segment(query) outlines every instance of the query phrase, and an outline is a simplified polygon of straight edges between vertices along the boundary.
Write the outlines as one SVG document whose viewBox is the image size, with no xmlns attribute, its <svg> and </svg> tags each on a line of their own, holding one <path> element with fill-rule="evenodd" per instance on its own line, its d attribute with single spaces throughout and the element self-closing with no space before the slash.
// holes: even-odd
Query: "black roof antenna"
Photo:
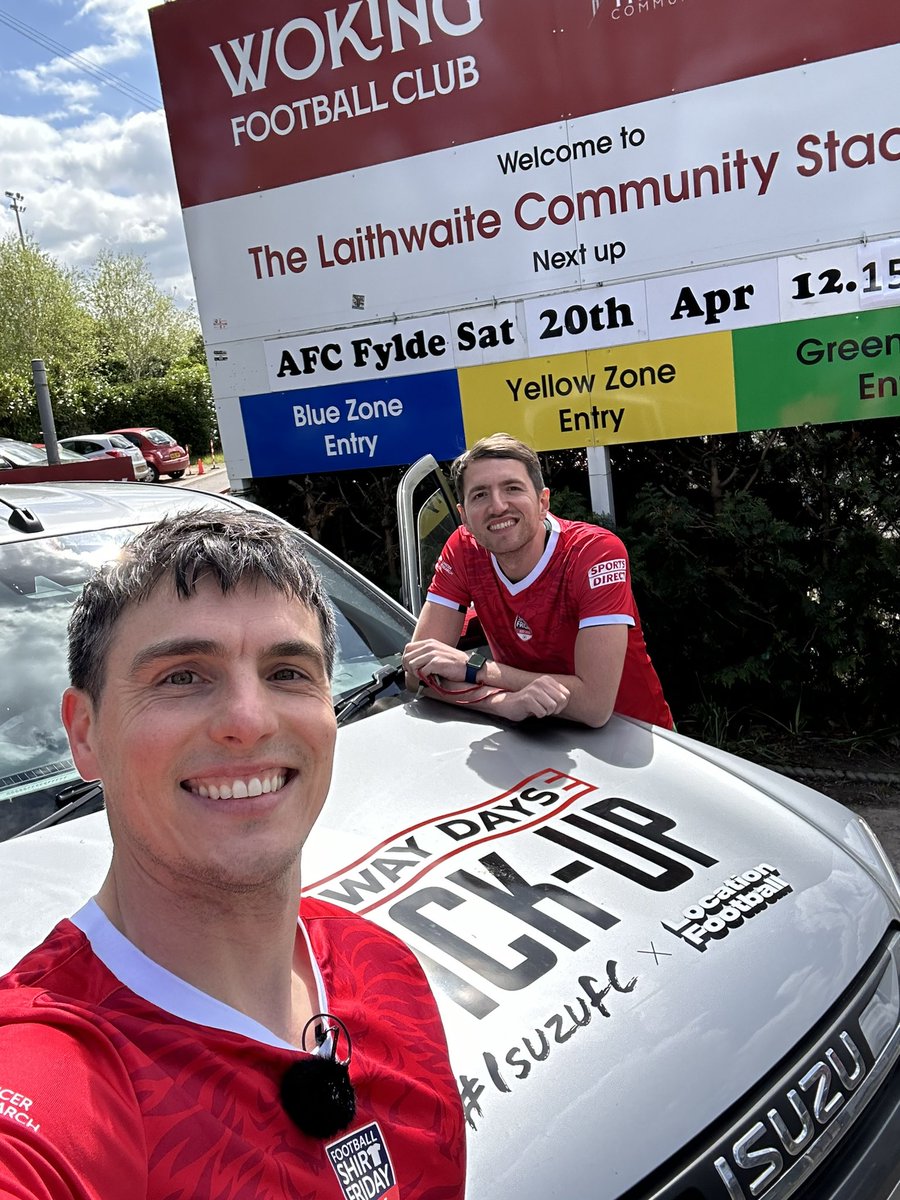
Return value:
<svg viewBox="0 0 900 1200">
<path fill-rule="evenodd" d="M 44 532 L 44 528 L 39 518 L 32 513 L 29 509 L 15 505 L 6 500 L 0 494 L 0 503 L 12 511 L 7 523 L 10 527 L 24 533 L 39 533 Z"/>
</svg>

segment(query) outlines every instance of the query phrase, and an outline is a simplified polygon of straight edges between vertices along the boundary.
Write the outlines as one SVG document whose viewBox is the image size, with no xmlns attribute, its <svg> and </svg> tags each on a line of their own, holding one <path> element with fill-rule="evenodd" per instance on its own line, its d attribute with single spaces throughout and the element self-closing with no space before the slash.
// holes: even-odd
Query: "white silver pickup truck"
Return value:
<svg viewBox="0 0 900 1200">
<path fill-rule="evenodd" d="M 671 732 L 616 717 L 600 732 L 552 721 L 517 728 L 404 693 L 397 685 L 400 652 L 414 624 L 410 613 L 306 538 L 338 609 L 341 643 L 333 690 L 341 724 L 331 796 L 304 854 L 304 889 L 397 931 L 420 955 L 441 1006 L 468 1126 L 471 1198 L 561 1200 L 885 1200 L 900 1197 L 900 884 L 867 824 L 831 800 L 773 773 Z M 136 484 L 0 486 L 0 873 L 4 892 L 0 970 L 5 970 L 97 888 L 110 850 L 101 791 L 77 780 L 57 716 L 58 697 L 65 683 L 65 621 L 86 572 L 141 525 L 177 508 L 242 501 Z M 408 603 L 451 512 L 424 467 L 402 492 Z"/>
</svg>

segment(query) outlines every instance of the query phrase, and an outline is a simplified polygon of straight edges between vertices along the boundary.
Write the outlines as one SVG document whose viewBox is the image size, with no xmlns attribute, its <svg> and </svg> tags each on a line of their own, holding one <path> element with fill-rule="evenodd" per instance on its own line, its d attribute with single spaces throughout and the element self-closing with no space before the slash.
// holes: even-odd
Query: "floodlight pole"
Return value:
<svg viewBox="0 0 900 1200">
<path fill-rule="evenodd" d="M 6 190 L 5 195 L 10 201 L 10 207 L 15 212 L 21 246 L 25 247 L 25 241 L 20 214 L 25 211 L 24 198 L 23 193 Z"/>
</svg>

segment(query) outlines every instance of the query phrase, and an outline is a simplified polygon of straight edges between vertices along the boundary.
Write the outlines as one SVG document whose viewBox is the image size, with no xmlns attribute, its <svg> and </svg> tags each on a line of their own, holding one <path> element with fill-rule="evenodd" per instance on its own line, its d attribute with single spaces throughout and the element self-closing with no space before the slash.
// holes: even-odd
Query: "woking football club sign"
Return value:
<svg viewBox="0 0 900 1200">
<path fill-rule="evenodd" d="M 747 0 L 737 7 L 722 0 L 366 0 L 337 4 L 283 0 L 196 0 L 154 7 L 151 18 L 181 201 L 226 457 L 234 478 L 408 463 L 425 452 L 449 458 L 473 440 L 502 427 L 544 450 L 898 414 L 900 322 L 900 128 L 889 85 L 900 69 L 897 23 L 890 5 L 849 6 L 845 0 Z"/>
</svg>

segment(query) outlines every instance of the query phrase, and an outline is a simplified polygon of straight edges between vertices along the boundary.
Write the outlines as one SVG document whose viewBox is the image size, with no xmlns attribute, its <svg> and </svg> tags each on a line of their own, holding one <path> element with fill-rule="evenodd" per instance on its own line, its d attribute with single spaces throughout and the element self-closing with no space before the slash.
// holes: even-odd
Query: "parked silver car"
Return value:
<svg viewBox="0 0 900 1200">
<path fill-rule="evenodd" d="M 59 444 L 76 452 L 87 458 L 118 458 L 127 457 L 132 460 L 136 481 L 143 482 L 153 479 L 153 472 L 140 449 L 122 434 L 114 433 L 101 434 L 79 435 L 60 439 Z"/>
<path fill-rule="evenodd" d="M 399 662 L 413 616 L 299 532 L 335 603 L 341 638 L 333 694 L 341 725 L 331 795 L 304 852 L 304 891 L 360 913 L 400 934 L 418 953 L 438 997 L 469 1129 L 468 1195 L 475 1200 L 582 1200 L 887 1200 L 900 1192 L 900 884 L 869 827 L 842 806 L 781 776 L 673 733 L 618 717 L 596 732 L 556 720 L 520 728 L 400 692 Z M 138 527 L 171 511 L 207 505 L 241 505 L 240 499 L 130 484 L 0 486 L 0 837 L 0 877 L 6 882 L 0 938 L 0 970 L 6 969 L 98 887 L 109 859 L 109 833 L 103 811 L 78 815 L 102 799 L 101 785 L 77 780 L 58 718 L 58 697 L 66 681 L 64 624 L 85 576 Z M 427 502 L 404 519 L 404 529 L 432 542 L 442 511 L 427 483 Z"/>
<path fill-rule="evenodd" d="M 13 469 L 23 467 L 42 466 L 48 463 L 47 452 L 44 447 L 21 441 L 0 436 L 0 469 Z M 84 457 L 72 449 L 60 448 L 59 453 L 59 459 L 61 463 L 74 462 L 82 462 Z"/>
</svg>

